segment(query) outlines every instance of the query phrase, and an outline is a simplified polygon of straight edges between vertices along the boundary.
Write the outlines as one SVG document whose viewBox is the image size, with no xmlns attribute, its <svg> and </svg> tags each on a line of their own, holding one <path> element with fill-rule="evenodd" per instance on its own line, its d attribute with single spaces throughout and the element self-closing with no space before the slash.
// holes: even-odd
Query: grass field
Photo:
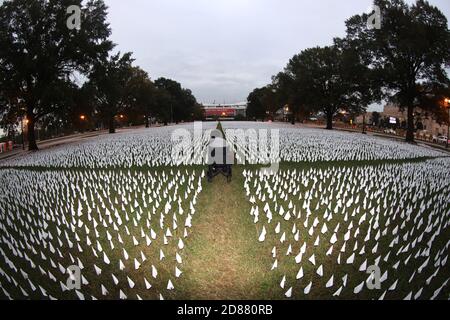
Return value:
<svg viewBox="0 0 450 320">
<path fill-rule="evenodd" d="M 232 183 L 219 176 L 209 184 L 204 177 L 205 167 L 201 166 L 116 169 L 57 168 L 37 166 L 0 168 L 0 271 L 1 297 L 15 299 L 309 299 L 449 299 L 448 251 L 450 242 L 450 185 L 449 158 L 422 157 L 409 159 L 347 161 L 283 162 L 277 174 L 269 177 L 259 175 L 259 165 L 234 166 Z M 71 265 L 81 266 L 82 286 L 78 291 L 64 288 L 67 278 L 66 268 Z M 365 269 L 372 265 L 379 265 L 382 278 L 381 289 L 369 290 L 365 283 L 370 276 Z"/>
</svg>

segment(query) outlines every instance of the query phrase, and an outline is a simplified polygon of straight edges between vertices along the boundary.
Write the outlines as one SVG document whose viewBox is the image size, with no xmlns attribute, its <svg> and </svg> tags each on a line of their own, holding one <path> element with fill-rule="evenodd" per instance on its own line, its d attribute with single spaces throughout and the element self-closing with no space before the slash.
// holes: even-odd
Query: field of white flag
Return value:
<svg viewBox="0 0 450 320">
<path fill-rule="evenodd" d="M 283 124 L 229 122 L 222 124 L 228 143 L 245 164 L 235 166 L 233 181 L 239 194 L 228 194 L 231 204 L 240 208 L 235 219 L 249 221 L 251 226 L 244 234 L 263 255 L 257 268 L 264 271 L 254 286 L 271 286 L 271 299 L 449 299 L 450 195 L 450 159 L 447 153 L 423 146 L 358 134 L 295 127 Z M 105 135 L 24 155 L 0 162 L 0 299 L 183 299 L 194 274 L 184 267 L 194 256 L 185 253 L 196 233 L 196 220 L 207 214 L 206 203 L 215 199 L 202 199 L 202 210 L 198 210 L 198 203 L 209 186 L 205 176 L 207 167 L 188 160 L 182 166 L 173 159 L 172 150 L 177 142 L 172 139 L 173 129 L 181 129 L 193 136 L 194 153 L 203 153 L 207 148 L 211 132 L 218 123 L 203 123 L 200 135 L 191 123 L 172 127 L 131 130 L 113 135 Z M 271 156 L 271 148 L 262 150 L 255 139 L 266 129 L 268 142 L 273 134 L 279 134 L 279 153 Z M 262 174 L 258 165 L 269 161 L 280 162 L 280 169 L 273 175 Z M 231 251 L 235 249 L 232 237 L 211 222 L 210 228 L 226 239 Z M 247 136 L 245 140 L 235 138 L 236 130 L 243 130 Z M 199 272 L 210 272 L 206 266 Z"/>
<path fill-rule="evenodd" d="M 310 296 L 329 298 L 338 297 L 350 299 L 360 297 L 375 299 L 436 299 L 450 280 L 448 272 L 450 237 L 450 170 L 450 159 L 442 160 L 432 160 L 415 164 L 392 164 L 373 166 L 310 168 L 301 170 L 293 169 L 283 170 L 274 176 L 260 175 L 258 170 L 244 170 L 246 194 L 252 205 L 250 214 L 260 233 L 258 240 L 272 257 L 272 265 L 266 267 L 279 275 L 279 284 L 287 298 L 306 299 Z M 370 267 L 376 267 L 381 273 L 380 282 L 384 290 L 373 290 L 366 283 L 372 283 Z"/>
<path fill-rule="evenodd" d="M 247 163 L 267 162 L 270 149 L 266 152 L 259 150 L 260 130 L 267 130 L 268 138 L 261 140 L 270 142 L 271 129 L 279 130 L 279 155 L 269 160 L 290 162 L 345 161 L 383 160 L 393 160 L 444 156 L 442 152 L 427 148 L 356 134 L 341 132 L 331 132 L 316 129 L 294 128 L 290 126 L 277 124 L 260 124 L 231 122 L 223 124 L 228 141 L 239 156 L 238 151 L 243 153 L 242 159 Z M 195 134 L 193 124 L 181 125 L 169 128 L 165 127 L 139 130 L 109 136 L 105 135 L 76 143 L 64 145 L 47 150 L 17 158 L 0 162 L 0 167 L 35 167 L 68 168 L 88 168 L 93 169 L 173 166 L 177 164 L 172 155 L 172 147 L 174 143 L 172 136 L 174 129 L 185 130 L 190 134 L 196 148 L 194 152 L 200 154 L 205 151 L 210 135 L 215 123 L 202 123 L 202 132 Z M 231 129 L 243 129 L 245 136 L 245 140 L 233 139 Z M 195 157 L 189 157 L 185 164 L 195 164 Z M 256 139 L 247 131 L 248 129 L 256 131 Z"/>
<path fill-rule="evenodd" d="M 183 249 L 191 231 L 197 198 L 202 189 L 203 171 L 173 169 L 153 172 L 113 171 L 51 171 L 47 172 L 12 170 L 2 170 L 0 178 L 0 191 L 2 196 L 0 204 L 1 246 L 0 281 L 3 296 L 8 298 L 57 299 L 163 299 L 170 296 L 176 288 L 177 280 L 183 273 Z M 79 289 L 67 288 L 69 275 L 67 271 L 71 265 L 81 269 L 81 285 Z"/>
</svg>

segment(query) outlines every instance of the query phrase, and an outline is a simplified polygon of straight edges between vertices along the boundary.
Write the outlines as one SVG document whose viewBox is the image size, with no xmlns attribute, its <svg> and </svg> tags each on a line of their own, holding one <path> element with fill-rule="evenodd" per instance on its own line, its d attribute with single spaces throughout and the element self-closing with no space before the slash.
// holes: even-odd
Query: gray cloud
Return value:
<svg viewBox="0 0 450 320">
<path fill-rule="evenodd" d="M 181 82 L 183 86 L 191 89 L 200 102 L 225 102 L 230 103 L 245 100 L 249 92 L 254 88 L 269 83 L 271 76 L 282 70 L 293 55 L 308 47 L 331 44 L 333 37 L 345 35 L 345 20 L 351 16 L 367 10 L 371 6 L 372 0 L 319 0 L 315 1 L 299 0 L 130 0 L 106 0 L 110 12 L 109 17 L 113 33 L 112 38 L 118 45 L 118 50 L 135 52 L 136 64 L 148 71 L 152 78 L 169 77 Z M 446 0 L 429 1 L 436 5 L 449 17 L 450 11 L 450 2 Z"/>
</svg>

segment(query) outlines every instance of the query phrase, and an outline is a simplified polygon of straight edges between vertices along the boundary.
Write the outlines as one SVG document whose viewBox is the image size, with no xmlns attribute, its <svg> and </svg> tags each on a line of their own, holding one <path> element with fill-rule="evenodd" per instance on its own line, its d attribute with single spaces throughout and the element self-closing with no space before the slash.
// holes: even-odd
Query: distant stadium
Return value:
<svg viewBox="0 0 450 320">
<path fill-rule="evenodd" d="M 206 120 L 235 120 L 238 118 L 246 118 L 247 102 L 240 102 L 242 103 L 230 104 L 203 104 L 204 115 Z"/>
</svg>

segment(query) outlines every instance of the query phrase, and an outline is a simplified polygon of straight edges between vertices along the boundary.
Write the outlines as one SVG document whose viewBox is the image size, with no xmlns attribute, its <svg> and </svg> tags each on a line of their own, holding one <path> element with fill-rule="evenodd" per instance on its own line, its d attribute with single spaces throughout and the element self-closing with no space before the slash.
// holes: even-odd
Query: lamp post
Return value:
<svg viewBox="0 0 450 320">
<path fill-rule="evenodd" d="M 25 149 L 25 141 L 24 126 L 24 122 L 26 127 L 27 126 L 29 122 L 29 121 L 25 116 L 22 120 L 22 147 L 24 151 Z M 27 128 L 27 132 L 28 134 L 28 130 Z"/>
<path fill-rule="evenodd" d="M 24 120 L 26 119 L 22 118 L 21 121 L 21 127 L 22 143 L 22 149 L 25 150 L 25 146 L 24 133 Z"/>
<path fill-rule="evenodd" d="M 81 125 L 81 133 L 84 133 L 84 125 L 86 118 L 86 116 L 84 115 L 80 115 Z"/>
<path fill-rule="evenodd" d="M 289 106 L 285 106 L 285 121 L 288 122 L 289 114 L 288 116 L 289 110 Z"/>
</svg>

